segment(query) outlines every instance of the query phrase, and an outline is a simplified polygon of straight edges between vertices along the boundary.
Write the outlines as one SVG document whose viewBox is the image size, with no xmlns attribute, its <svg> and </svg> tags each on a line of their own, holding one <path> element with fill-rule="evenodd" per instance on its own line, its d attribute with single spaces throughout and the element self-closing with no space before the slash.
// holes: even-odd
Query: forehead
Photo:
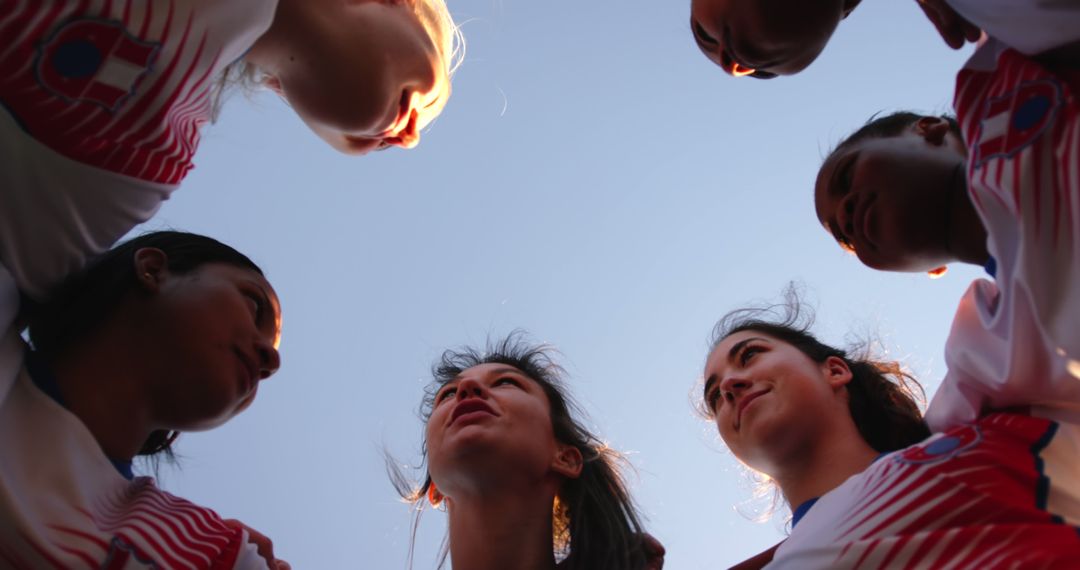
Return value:
<svg viewBox="0 0 1080 570">
<path fill-rule="evenodd" d="M 715 347 L 708 357 L 706 364 L 706 374 L 712 373 L 721 370 L 727 365 L 732 349 L 742 342 L 757 338 L 770 342 L 776 342 L 775 337 L 763 332 L 751 329 L 736 332 L 729 335 L 720 341 Z"/>
<path fill-rule="evenodd" d="M 460 380 L 468 378 L 477 379 L 481 379 L 510 374 L 519 376 L 533 380 L 521 370 L 513 366 L 500 363 L 484 363 L 466 369 L 457 375 L 454 380 Z"/>
</svg>

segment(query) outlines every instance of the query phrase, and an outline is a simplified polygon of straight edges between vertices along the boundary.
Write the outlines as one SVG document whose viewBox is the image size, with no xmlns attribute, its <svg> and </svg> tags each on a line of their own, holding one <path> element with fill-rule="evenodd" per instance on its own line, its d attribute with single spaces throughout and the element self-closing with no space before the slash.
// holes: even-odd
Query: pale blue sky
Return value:
<svg viewBox="0 0 1080 570">
<path fill-rule="evenodd" d="M 284 308 L 283 365 L 250 410 L 221 429 L 180 439 L 181 468 L 161 470 L 165 487 L 263 530 L 295 568 L 405 568 L 411 517 L 388 483 L 380 451 L 384 445 L 404 461 L 417 461 L 422 427 L 415 413 L 434 358 L 444 349 L 521 327 L 562 349 L 575 393 L 590 413 L 593 427 L 630 456 L 637 469 L 631 484 L 652 532 L 666 544 L 668 569 L 723 568 L 781 539 L 782 522 L 753 523 L 734 511 L 750 497 L 749 484 L 710 426 L 693 415 L 690 394 L 699 376 L 709 330 L 719 315 L 750 300 L 773 298 L 791 278 L 805 282 L 818 309 L 820 334 L 827 341 L 842 342 L 847 331 L 874 331 L 933 388 L 943 373 L 942 349 L 956 301 L 977 270 L 955 268 L 943 279 L 873 272 L 839 250 L 815 221 L 810 193 L 816 170 L 828 149 L 877 110 L 949 110 L 954 76 L 967 53 L 948 50 L 912 1 L 866 1 L 841 28 L 820 60 L 801 76 L 765 82 L 727 78 L 698 52 L 688 30 L 687 0 L 450 0 L 470 44 L 449 105 L 415 151 L 395 149 L 359 159 L 339 156 L 323 146 L 274 96 L 233 97 L 219 122 L 206 130 L 193 173 L 148 228 L 168 226 L 206 233 L 236 246 L 259 262 L 280 294 Z M 432 568 L 445 525 L 443 513 L 428 512 L 417 537 L 415 569 Z"/>
</svg>

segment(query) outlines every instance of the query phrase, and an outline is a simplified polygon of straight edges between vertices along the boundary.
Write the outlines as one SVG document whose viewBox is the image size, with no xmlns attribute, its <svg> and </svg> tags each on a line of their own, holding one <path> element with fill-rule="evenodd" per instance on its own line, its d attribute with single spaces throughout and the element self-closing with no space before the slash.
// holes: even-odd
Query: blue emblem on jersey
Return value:
<svg viewBox="0 0 1080 570">
<path fill-rule="evenodd" d="M 976 142 L 972 158 L 976 169 L 981 167 L 986 161 L 1000 157 L 1009 158 L 1025 148 L 1040 136 L 1046 129 L 1054 124 L 1054 119 L 1062 103 L 1062 87 L 1056 80 L 1042 79 L 1027 82 L 1006 94 L 987 101 L 983 115 L 974 138 Z"/>
<path fill-rule="evenodd" d="M 89 102 L 114 112 L 135 93 L 137 86 L 151 70 L 161 44 L 144 41 L 130 34 L 120 22 L 91 19 L 79 19 L 64 23 L 46 40 L 38 46 L 34 62 L 35 76 L 39 84 L 47 91 L 69 102 Z"/>
<path fill-rule="evenodd" d="M 895 461 L 910 464 L 926 464 L 940 462 L 950 459 L 960 453 L 978 445 L 982 438 L 979 428 L 973 424 L 948 431 L 935 438 L 914 446 L 909 447 L 893 456 Z"/>
</svg>

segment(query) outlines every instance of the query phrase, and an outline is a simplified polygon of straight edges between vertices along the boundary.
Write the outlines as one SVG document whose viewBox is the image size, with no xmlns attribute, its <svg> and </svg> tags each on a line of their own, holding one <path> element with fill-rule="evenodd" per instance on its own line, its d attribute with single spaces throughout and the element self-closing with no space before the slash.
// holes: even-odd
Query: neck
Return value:
<svg viewBox="0 0 1080 570">
<path fill-rule="evenodd" d="M 133 361 L 133 354 L 138 353 L 136 341 L 119 341 L 107 324 L 49 363 L 65 405 L 90 431 L 107 457 L 120 461 L 129 461 L 136 455 L 155 427 L 150 420 L 150 412 L 145 405 L 145 383 Z"/>
<path fill-rule="evenodd" d="M 948 249 L 950 254 L 960 261 L 981 266 L 986 264 L 990 257 L 987 248 L 987 234 L 982 221 L 972 203 L 968 192 L 966 180 L 966 170 L 964 166 L 959 166 L 953 184 L 951 205 Z"/>
<path fill-rule="evenodd" d="M 462 496 L 457 499 L 448 499 L 450 557 L 452 567 L 473 570 L 499 570 L 509 568 L 520 570 L 551 570 L 556 567 L 553 551 L 553 521 L 552 508 L 555 492 L 502 492 Z"/>
<path fill-rule="evenodd" d="M 815 447 L 801 454 L 796 454 L 784 464 L 775 469 L 773 477 L 777 482 L 789 504 L 794 508 L 808 500 L 821 496 L 835 488 L 852 476 L 865 470 L 879 454 L 864 441 L 852 424 L 855 433 L 853 437 L 828 438 Z"/>
</svg>

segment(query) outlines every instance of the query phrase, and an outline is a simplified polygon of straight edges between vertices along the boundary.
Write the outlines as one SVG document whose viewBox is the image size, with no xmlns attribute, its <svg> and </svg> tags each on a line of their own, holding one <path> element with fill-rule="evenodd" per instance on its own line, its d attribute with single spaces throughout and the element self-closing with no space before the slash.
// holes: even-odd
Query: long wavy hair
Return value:
<svg viewBox="0 0 1080 570">
<path fill-rule="evenodd" d="M 489 341 L 484 352 L 471 347 L 446 350 L 432 368 L 433 381 L 427 388 L 419 414 L 426 424 L 430 416 L 438 390 L 467 369 L 483 364 L 495 363 L 516 367 L 542 388 L 550 404 L 552 425 L 555 438 L 562 443 L 574 446 L 581 452 L 584 462 L 580 477 L 564 481 L 553 505 L 553 550 L 562 570 L 637 570 L 645 567 L 646 557 L 643 531 L 639 515 L 620 472 L 623 457 L 583 426 L 577 418 L 582 415 L 568 393 L 563 380 L 566 372 L 554 361 L 550 346 L 526 343 L 524 332 L 517 331 L 495 342 Z M 422 483 L 416 484 L 389 458 L 386 466 L 391 480 L 400 495 L 414 507 L 413 541 L 421 513 L 427 505 L 438 506 L 430 474 L 425 473 Z M 444 541 L 439 567 L 444 567 L 448 552 L 448 544 Z M 426 458 L 426 441 L 422 453 Z"/>
</svg>

